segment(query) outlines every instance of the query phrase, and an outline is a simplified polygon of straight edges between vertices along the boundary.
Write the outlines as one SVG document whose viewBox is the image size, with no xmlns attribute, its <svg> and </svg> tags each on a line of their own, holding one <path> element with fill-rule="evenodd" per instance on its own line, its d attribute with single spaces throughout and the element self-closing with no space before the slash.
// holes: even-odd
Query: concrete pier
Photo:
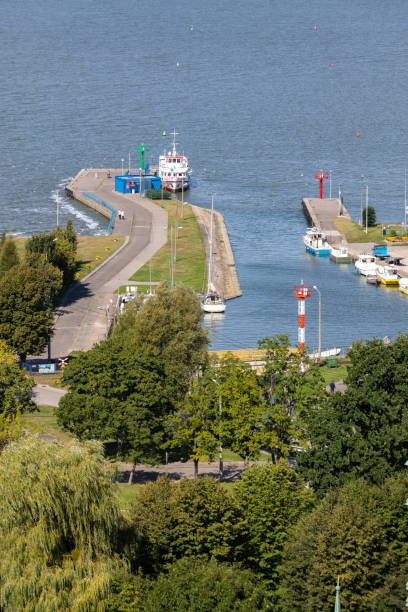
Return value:
<svg viewBox="0 0 408 612">
<path fill-rule="evenodd" d="M 315 198 L 302 198 L 302 205 L 305 215 L 311 225 L 320 228 L 322 232 L 326 235 L 328 243 L 333 245 L 340 244 L 345 240 L 343 235 L 339 233 L 333 221 L 333 217 L 344 217 L 350 219 L 350 215 L 344 205 L 339 198 L 325 198 L 321 199 Z"/>
</svg>

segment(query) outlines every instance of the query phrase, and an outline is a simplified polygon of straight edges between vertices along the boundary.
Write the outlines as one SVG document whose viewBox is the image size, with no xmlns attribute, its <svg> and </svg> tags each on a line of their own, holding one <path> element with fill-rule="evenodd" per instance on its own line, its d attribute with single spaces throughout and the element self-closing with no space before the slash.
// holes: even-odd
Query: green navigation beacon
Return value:
<svg viewBox="0 0 408 612">
<path fill-rule="evenodd" d="M 148 151 L 149 151 L 149 147 L 146 145 L 142 144 L 138 146 L 137 151 L 138 152 L 140 153 L 140 166 L 141 170 L 144 170 L 144 153 Z"/>
</svg>

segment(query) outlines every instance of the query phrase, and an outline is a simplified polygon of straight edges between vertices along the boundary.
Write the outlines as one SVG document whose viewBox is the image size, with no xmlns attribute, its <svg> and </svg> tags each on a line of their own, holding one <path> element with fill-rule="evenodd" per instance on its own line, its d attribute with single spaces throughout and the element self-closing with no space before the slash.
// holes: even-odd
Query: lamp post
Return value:
<svg viewBox="0 0 408 612">
<path fill-rule="evenodd" d="M 361 175 L 361 186 L 360 205 L 360 222 L 361 228 L 363 225 L 363 205 L 364 189 L 363 180 L 364 182 L 364 177 L 365 176 Z"/>
<path fill-rule="evenodd" d="M 122 165 L 122 177 L 124 173 L 124 158 L 121 159 Z"/>
<path fill-rule="evenodd" d="M 129 174 L 131 174 L 130 170 L 131 162 L 131 154 L 129 151 L 129 167 L 128 165 Z"/>
<path fill-rule="evenodd" d="M 321 358 L 321 293 L 317 286 L 313 286 L 313 289 L 317 291 L 319 297 L 318 308 L 318 355 L 319 361 Z"/>
<path fill-rule="evenodd" d="M 219 433 L 219 477 L 222 478 L 223 476 L 223 452 L 221 434 L 221 428 L 222 406 L 222 394 L 221 390 L 220 385 L 216 379 L 211 379 L 219 388 L 219 422 L 220 426 Z"/>
<path fill-rule="evenodd" d="M 332 171 L 330 168 L 329 173 L 329 197 L 331 200 L 332 196 L 332 184 L 331 177 Z"/>
</svg>

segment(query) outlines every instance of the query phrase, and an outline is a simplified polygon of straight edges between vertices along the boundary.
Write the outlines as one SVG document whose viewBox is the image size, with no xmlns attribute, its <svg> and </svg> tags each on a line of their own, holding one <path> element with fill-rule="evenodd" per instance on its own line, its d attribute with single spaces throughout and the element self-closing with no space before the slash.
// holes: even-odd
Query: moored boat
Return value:
<svg viewBox="0 0 408 612">
<path fill-rule="evenodd" d="M 404 278 L 399 279 L 399 288 L 400 292 L 406 295 L 408 295 L 408 278 L 404 277 Z"/>
<path fill-rule="evenodd" d="M 369 284 L 378 286 L 380 283 L 380 281 L 375 274 L 369 274 L 364 278 L 366 278 L 366 282 Z"/>
<path fill-rule="evenodd" d="M 173 134 L 173 148 L 168 153 L 159 157 L 159 163 L 158 174 L 161 179 L 162 185 L 164 188 L 173 192 L 177 192 L 185 190 L 189 188 L 189 179 L 191 171 L 187 157 L 178 153 L 176 149 L 176 132 L 174 129 Z"/>
<path fill-rule="evenodd" d="M 314 227 L 312 228 L 308 228 L 306 234 L 302 237 L 305 245 L 306 251 L 316 256 L 327 256 L 330 254 L 331 248 L 327 241 L 325 237 L 318 228 Z"/>
<path fill-rule="evenodd" d="M 355 263 L 356 271 L 365 276 L 370 275 L 376 275 L 377 269 L 376 259 L 373 255 L 369 254 L 360 254 L 358 258 Z"/>
<path fill-rule="evenodd" d="M 331 249 L 330 256 L 330 260 L 334 261 L 335 263 L 342 264 L 347 264 L 352 262 L 352 259 L 348 252 L 347 248 L 343 246 L 335 247 L 332 246 Z"/>
<path fill-rule="evenodd" d="M 398 286 L 399 282 L 398 273 L 394 266 L 377 266 L 377 277 L 381 283 L 387 286 Z"/>
<path fill-rule="evenodd" d="M 208 275 L 207 290 L 201 301 L 201 307 L 204 312 L 209 313 L 224 313 L 226 308 L 226 300 L 218 294 L 213 285 L 212 280 L 213 258 L 213 251 L 212 247 L 213 235 L 213 223 L 214 201 L 214 195 L 213 193 L 212 199 L 210 225 L 209 248 L 209 256 Z"/>
</svg>

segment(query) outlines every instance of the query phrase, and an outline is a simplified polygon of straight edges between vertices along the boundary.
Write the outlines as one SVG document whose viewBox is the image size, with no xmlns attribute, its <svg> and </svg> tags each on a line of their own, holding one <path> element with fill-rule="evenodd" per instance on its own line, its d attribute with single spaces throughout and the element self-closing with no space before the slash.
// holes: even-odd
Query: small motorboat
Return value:
<svg viewBox="0 0 408 612">
<path fill-rule="evenodd" d="M 355 263 L 355 267 L 357 272 L 365 276 L 370 275 L 376 275 L 377 269 L 376 259 L 373 255 L 369 254 L 360 254 L 358 258 Z"/>
<path fill-rule="evenodd" d="M 380 284 L 380 280 L 378 279 L 376 275 L 372 274 L 368 274 L 367 276 L 366 274 L 366 282 L 369 284 L 378 286 Z"/>
<path fill-rule="evenodd" d="M 327 241 L 325 237 L 318 228 L 314 227 L 312 228 L 308 228 L 306 234 L 302 237 L 305 245 L 306 251 L 316 256 L 327 256 L 330 254 L 331 248 Z"/>
<path fill-rule="evenodd" d="M 408 295 L 408 278 L 404 277 L 404 278 L 399 279 L 399 288 L 400 292 L 406 295 Z"/>
<path fill-rule="evenodd" d="M 398 272 L 394 266 L 378 266 L 376 274 L 381 284 L 388 286 L 398 286 L 399 284 Z"/>
<path fill-rule="evenodd" d="M 203 311 L 207 313 L 224 313 L 226 308 L 226 301 L 215 292 L 207 292 L 201 302 L 201 306 Z"/>
<path fill-rule="evenodd" d="M 343 264 L 348 264 L 352 262 L 352 258 L 349 254 L 347 248 L 343 246 L 335 247 L 332 246 L 331 249 L 330 256 L 330 260 L 336 262 L 334 263 Z"/>
</svg>

